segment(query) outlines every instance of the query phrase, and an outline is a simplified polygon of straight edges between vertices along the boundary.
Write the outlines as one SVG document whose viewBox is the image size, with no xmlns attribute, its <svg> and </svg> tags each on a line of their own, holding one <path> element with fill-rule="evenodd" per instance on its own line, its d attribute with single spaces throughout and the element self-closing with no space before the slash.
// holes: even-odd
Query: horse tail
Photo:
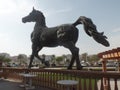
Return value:
<svg viewBox="0 0 120 90">
<path fill-rule="evenodd" d="M 78 17 L 77 21 L 75 21 L 72 25 L 76 27 L 77 25 L 82 24 L 80 17 L 79 19 Z"/>
<path fill-rule="evenodd" d="M 83 24 L 84 29 L 87 34 L 87 35 L 92 36 L 91 33 L 92 32 L 97 32 L 96 26 L 92 21 L 91 19 L 84 16 L 80 16 L 77 20 L 78 21 L 75 21 L 72 25 L 76 27 L 77 25 L 82 24 Z"/>
<path fill-rule="evenodd" d="M 84 30 L 86 33 L 88 35 L 92 37 L 93 37 L 93 39 L 99 43 L 101 43 L 103 45 L 108 47 L 109 46 L 110 46 L 109 42 L 106 40 L 107 38 L 104 34 L 104 32 L 98 32 L 96 26 L 92 21 L 91 19 L 84 16 L 80 16 L 76 22 L 72 24 L 72 25 L 76 27 L 77 25 L 82 24 L 83 24 L 84 28 Z"/>
</svg>

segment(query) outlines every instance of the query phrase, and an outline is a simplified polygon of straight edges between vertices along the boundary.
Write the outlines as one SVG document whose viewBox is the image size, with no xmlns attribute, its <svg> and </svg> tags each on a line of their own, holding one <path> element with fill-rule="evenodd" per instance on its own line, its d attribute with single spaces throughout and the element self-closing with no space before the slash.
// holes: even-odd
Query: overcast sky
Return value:
<svg viewBox="0 0 120 90">
<path fill-rule="evenodd" d="M 38 10 L 42 11 L 46 18 L 46 23 L 48 27 L 53 27 L 62 24 L 75 22 L 80 16 L 85 16 L 91 18 L 96 25 L 98 30 L 100 32 L 104 31 L 106 36 L 108 37 L 108 41 L 110 42 L 110 47 L 105 47 L 98 43 L 94 41 L 91 37 L 87 36 L 83 29 L 83 25 L 76 26 L 79 30 L 79 38 L 76 46 L 80 48 L 80 54 L 83 53 L 87 52 L 89 54 L 96 54 L 103 51 L 115 48 L 120 46 L 120 0 L 70 0 L 0 0 L 0 53 L 5 52 L 9 53 L 11 56 L 21 54 L 31 55 L 31 46 L 30 35 L 33 30 L 34 24 L 36 23 L 27 23 L 25 24 L 21 22 L 21 18 L 29 14 L 32 10 L 33 5 L 37 10 Z M 70 51 L 65 48 L 61 47 L 56 47 L 58 48 L 44 48 L 38 53 L 41 54 L 45 54 L 49 55 L 56 54 L 54 55 L 70 54 Z"/>
</svg>

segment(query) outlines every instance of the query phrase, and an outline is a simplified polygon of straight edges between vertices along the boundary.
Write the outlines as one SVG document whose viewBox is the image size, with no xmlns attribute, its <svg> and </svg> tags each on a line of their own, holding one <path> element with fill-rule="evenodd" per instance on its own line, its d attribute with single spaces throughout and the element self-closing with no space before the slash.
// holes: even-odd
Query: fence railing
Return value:
<svg viewBox="0 0 120 90">
<path fill-rule="evenodd" d="M 59 80 L 75 80 L 79 82 L 80 83 L 76 86 L 71 86 L 71 90 L 73 90 L 73 87 L 76 90 L 120 90 L 118 83 L 120 79 L 120 73 L 105 72 L 91 71 L 74 70 L 63 70 L 47 69 L 28 69 L 12 68 L 0 68 L 0 70 L 3 72 L 1 73 L 2 77 L 12 79 L 21 80 L 21 81 L 23 80 L 21 76 L 19 75 L 22 73 L 28 72 L 34 75 L 36 75 L 35 79 L 34 77 L 33 80 L 33 84 L 37 87 L 44 87 L 51 88 L 53 90 L 66 90 L 66 87 L 62 85 L 58 85 L 57 82 Z M 111 80 L 114 82 L 114 87 L 111 87 L 110 79 Z"/>
</svg>

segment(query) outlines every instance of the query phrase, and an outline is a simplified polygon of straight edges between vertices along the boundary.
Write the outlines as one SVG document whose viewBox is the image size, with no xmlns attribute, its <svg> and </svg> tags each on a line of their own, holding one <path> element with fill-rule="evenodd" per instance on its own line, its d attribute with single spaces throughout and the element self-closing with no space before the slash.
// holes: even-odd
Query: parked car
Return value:
<svg viewBox="0 0 120 90">
<path fill-rule="evenodd" d="M 109 67 L 115 67 L 117 65 L 114 63 L 107 63 L 106 66 Z"/>
<path fill-rule="evenodd" d="M 86 66 L 90 66 L 90 63 L 89 62 L 81 61 L 81 66 L 86 67 Z"/>
</svg>

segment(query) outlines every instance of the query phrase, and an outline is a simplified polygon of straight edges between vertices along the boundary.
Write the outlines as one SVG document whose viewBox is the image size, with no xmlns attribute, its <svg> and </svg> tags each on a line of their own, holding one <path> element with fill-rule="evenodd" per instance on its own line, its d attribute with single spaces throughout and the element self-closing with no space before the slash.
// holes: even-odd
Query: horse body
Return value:
<svg viewBox="0 0 120 90">
<path fill-rule="evenodd" d="M 72 55 L 71 61 L 69 67 L 68 65 L 68 69 L 72 69 L 72 66 L 75 61 L 76 61 L 77 69 L 82 69 L 82 67 L 80 63 L 79 56 L 79 47 L 78 49 L 75 45 L 78 39 L 78 29 L 75 27 L 79 24 L 83 24 L 84 26 L 85 32 L 90 36 L 92 36 L 90 32 L 94 32 L 93 31 L 98 34 L 99 34 L 96 29 L 95 25 L 91 22 L 93 21 L 89 21 L 90 19 L 84 17 L 80 17 L 75 23 L 71 24 L 65 24 L 58 26 L 49 28 L 47 27 L 45 22 L 45 18 L 42 12 L 38 11 L 33 8 L 33 11 L 27 16 L 22 19 L 22 20 L 24 23 L 29 22 L 36 22 L 33 32 L 31 33 L 32 49 L 32 54 L 30 58 L 29 68 L 31 68 L 31 67 L 34 57 L 36 57 L 40 60 L 47 66 L 49 66 L 49 64 L 44 61 L 44 60 L 39 57 L 38 52 L 44 47 L 49 47 L 64 46 L 64 47 L 69 49 L 71 51 Z M 99 39 L 100 41 L 100 38 Z M 97 42 L 97 39 L 96 40 Z"/>
<path fill-rule="evenodd" d="M 62 44 L 67 43 L 65 42 L 71 41 L 75 44 L 78 39 L 78 29 L 76 28 L 71 24 L 66 24 L 58 26 L 54 27 L 50 27 L 52 28 L 45 27 L 40 30 L 42 30 L 41 33 L 38 33 L 40 34 L 36 36 L 40 36 L 38 38 L 39 40 L 39 44 L 40 42 L 41 46 L 51 47 L 62 46 Z M 34 30 L 33 34 L 35 32 Z M 33 35 L 32 39 L 34 37 Z"/>
</svg>

